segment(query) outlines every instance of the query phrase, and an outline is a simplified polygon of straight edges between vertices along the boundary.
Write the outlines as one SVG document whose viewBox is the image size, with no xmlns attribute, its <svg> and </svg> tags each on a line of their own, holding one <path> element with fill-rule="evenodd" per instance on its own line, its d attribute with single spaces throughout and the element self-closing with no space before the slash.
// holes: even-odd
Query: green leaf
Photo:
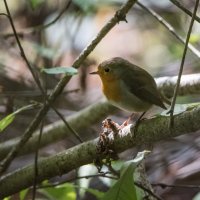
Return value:
<svg viewBox="0 0 200 200">
<path fill-rule="evenodd" d="M 103 197 L 104 195 L 104 193 L 96 189 L 88 188 L 86 188 L 75 186 L 82 189 L 92 194 L 97 198 L 99 199 Z"/>
<path fill-rule="evenodd" d="M 134 165 L 132 162 L 126 169 L 120 179 L 116 183 L 106 194 L 102 199 L 103 200 L 113 200 L 117 199 L 124 200 L 136 200 L 137 198 L 136 193 L 136 189 L 134 185 L 134 180 L 133 176 L 134 170 Z"/>
<path fill-rule="evenodd" d="M 0 132 L 2 132 L 8 125 L 12 123 L 15 117 L 15 114 L 11 113 L 13 114 L 8 115 L 0 121 Z"/>
<path fill-rule="evenodd" d="M 15 118 L 16 114 L 17 114 L 23 111 L 31 109 L 38 105 L 37 103 L 35 104 L 36 103 L 32 104 L 31 104 L 23 107 L 8 115 L 2 119 L 0 121 L 0 132 L 2 132 L 6 127 L 12 123 Z"/>
<path fill-rule="evenodd" d="M 187 111 L 188 105 L 186 104 L 176 104 L 174 110 L 174 115 L 177 115 L 182 113 L 186 111 Z M 164 111 L 159 115 L 164 116 L 170 116 L 170 113 L 168 113 L 169 111 L 169 109 Z"/>
<path fill-rule="evenodd" d="M 20 191 L 19 197 L 20 195 L 20 200 L 25 200 L 25 198 L 28 192 L 28 189 L 23 189 L 25 190 Z"/>
<path fill-rule="evenodd" d="M 200 40 L 200 34 L 191 34 L 189 41 L 190 43 L 195 44 L 199 42 Z"/>
<path fill-rule="evenodd" d="M 144 159 L 144 157 L 148 152 L 149 151 L 144 151 L 139 153 L 138 153 L 137 157 L 133 160 L 126 162 L 123 166 L 120 173 L 120 178 L 114 185 L 104 196 L 102 199 L 103 200 L 137 200 L 139 199 L 137 193 L 137 188 L 134 184 L 134 172 L 139 163 Z"/>
<path fill-rule="evenodd" d="M 99 199 L 104 195 L 104 193 L 99 191 L 100 190 L 89 188 L 81 187 L 78 185 L 71 184 L 69 183 L 64 183 L 66 184 L 62 184 L 55 187 L 49 187 L 44 189 L 40 189 L 39 192 L 43 194 L 52 200 L 57 200 L 57 199 L 61 200 L 67 198 L 65 199 L 69 200 L 67 199 L 72 200 L 76 199 L 75 187 L 76 188 L 82 189 L 92 194 Z M 45 186 L 50 185 L 49 182 L 50 181 L 43 181 L 42 185 Z"/>
<path fill-rule="evenodd" d="M 197 193 L 193 198 L 192 200 L 200 200 L 200 193 Z"/>
<path fill-rule="evenodd" d="M 6 197 L 2 200 L 10 200 L 12 198 L 10 197 Z"/>
<path fill-rule="evenodd" d="M 33 10 L 39 7 L 45 0 L 29 0 L 29 3 L 30 5 Z"/>
<path fill-rule="evenodd" d="M 55 187 L 53 187 L 37 190 L 41 193 L 47 197 L 52 200 L 76 200 L 76 192 L 73 184 L 67 183 L 63 184 Z"/>
<path fill-rule="evenodd" d="M 78 72 L 78 70 L 72 67 L 55 67 L 53 68 L 42 68 L 41 71 L 46 73 L 49 74 L 63 74 L 63 73 L 69 76 L 72 76 L 77 74 Z"/>
</svg>

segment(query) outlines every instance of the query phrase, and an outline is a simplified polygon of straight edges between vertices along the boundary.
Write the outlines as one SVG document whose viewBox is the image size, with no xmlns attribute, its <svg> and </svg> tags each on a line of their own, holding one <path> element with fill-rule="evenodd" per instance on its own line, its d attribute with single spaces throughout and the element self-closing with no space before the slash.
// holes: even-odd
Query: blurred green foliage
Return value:
<svg viewBox="0 0 200 200">
<path fill-rule="evenodd" d="M 44 0 L 28 0 L 28 2 L 31 8 L 34 10 L 36 9 L 46 1 Z"/>
</svg>

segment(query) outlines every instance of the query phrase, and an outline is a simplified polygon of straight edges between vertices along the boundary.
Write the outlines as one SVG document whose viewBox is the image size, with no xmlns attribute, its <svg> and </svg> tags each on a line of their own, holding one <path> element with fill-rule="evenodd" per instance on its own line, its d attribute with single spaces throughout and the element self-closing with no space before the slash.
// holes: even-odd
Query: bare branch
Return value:
<svg viewBox="0 0 200 200">
<path fill-rule="evenodd" d="M 90 127 L 106 117 L 108 113 L 111 114 L 115 111 L 115 108 L 107 102 L 103 101 L 101 101 L 86 108 L 68 117 L 66 117 L 66 119 L 71 126 L 76 128 L 76 131 L 82 131 L 89 127 Z M 61 120 L 60 120 L 44 127 L 43 133 L 40 144 L 40 147 L 43 147 L 47 145 L 61 140 L 66 138 L 70 136 L 70 131 Z M 0 159 L 2 160 L 17 143 L 19 142 L 20 138 L 16 138 L 0 143 Z M 21 148 L 19 154 L 28 154 L 26 153 L 34 152 L 38 139 L 39 135 L 39 131 L 36 131 L 29 141 Z"/>
<path fill-rule="evenodd" d="M 182 75 L 179 89 L 178 94 L 179 96 L 192 95 L 196 95 L 200 93 L 200 74 L 189 74 L 187 75 Z M 165 77 L 160 77 L 155 79 L 158 86 L 159 90 L 161 90 L 166 97 L 171 98 L 173 97 L 173 92 L 175 88 L 177 82 L 178 76 L 170 76 L 172 77 L 167 76 Z"/>
<path fill-rule="evenodd" d="M 166 187 L 173 188 L 185 188 L 196 189 L 200 189 L 200 185 L 186 185 L 188 184 L 181 185 L 177 184 L 177 185 L 168 184 L 162 183 L 152 183 L 151 185 L 155 187 L 161 187 L 163 189 L 168 188 Z"/>
<path fill-rule="evenodd" d="M 183 44 L 185 44 L 185 39 L 181 37 L 181 36 L 177 34 L 174 28 L 161 16 L 151 9 L 147 7 L 138 1 L 137 3 L 141 8 L 145 10 L 149 13 L 160 23 L 176 38 Z M 196 56 L 199 58 L 200 58 L 200 54 L 199 50 L 195 48 L 192 44 L 188 43 L 188 47 L 191 52 Z"/>
<path fill-rule="evenodd" d="M 17 34 L 19 37 L 23 37 L 26 34 L 33 34 L 37 32 L 41 31 L 51 26 L 57 22 L 62 16 L 69 7 L 70 7 L 72 0 L 69 0 L 66 5 L 54 19 L 48 23 L 43 25 L 39 25 L 34 27 L 28 28 L 24 30 L 17 32 Z M 0 36 L 6 38 L 15 36 L 15 34 L 13 33 L 2 33 L 4 34 L 0 34 Z M 6 15 L 8 18 L 8 15 L 4 13 L 0 13 L 0 15 Z"/>
<path fill-rule="evenodd" d="M 153 197 L 158 200 L 162 200 L 164 199 L 160 197 L 153 192 L 149 189 L 144 186 L 144 185 L 137 182 L 134 183 L 134 184 L 149 194 Z"/>
<path fill-rule="evenodd" d="M 175 0 L 170 0 L 171 2 L 183 11 L 188 15 L 192 17 L 192 12 L 190 11 L 182 5 L 179 1 Z M 200 18 L 197 16 L 195 16 L 195 20 L 199 22 L 200 24 Z"/>
<path fill-rule="evenodd" d="M 5 13 L 0 13 L 0 16 L 6 16 L 8 19 L 8 15 Z"/>
<path fill-rule="evenodd" d="M 38 189 L 45 188 L 53 187 L 61 185 L 65 183 L 73 182 L 74 181 L 80 179 L 88 179 L 98 177 L 102 177 L 111 179 L 118 180 L 119 178 L 115 176 L 107 175 L 112 173 L 108 172 L 103 172 L 101 173 L 91 175 L 81 176 L 77 176 L 70 179 L 65 180 L 60 182 L 53 183 L 48 185 L 44 185 L 38 186 Z"/>
<path fill-rule="evenodd" d="M 196 1 L 192 17 L 188 31 L 187 35 L 184 49 L 182 58 L 179 71 L 178 76 L 177 83 L 175 88 L 173 97 L 170 110 L 169 112 L 170 114 L 170 127 L 172 128 L 174 125 L 173 116 L 176 100 L 178 93 L 179 88 L 181 80 L 181 78 L 183 70 L 185 59 L 188 47 L 190 37 L 195 18 L 199 3 L 199 0 L 196 0 Z"/>
<path fill-rule="evenodd" d="M 33 185 L 32 196 L 32 200 L 35 200 L 36 196 L 37 185 L 38 171 L 38 157 L 40 145 L 41 140 L 43 131 L 44 123 L 44 122 L 43 120 L 40 126 L 40 130 L 39 133 L 38 142 L 36 144 L 35 158 L 34 161 L 34 174 Z"/>
</svg>

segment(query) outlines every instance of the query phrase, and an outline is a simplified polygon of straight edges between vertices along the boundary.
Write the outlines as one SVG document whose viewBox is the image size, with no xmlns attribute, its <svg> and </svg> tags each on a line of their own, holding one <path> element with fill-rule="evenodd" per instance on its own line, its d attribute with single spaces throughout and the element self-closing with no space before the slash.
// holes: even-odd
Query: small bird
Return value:
<svg viewBox="0 0 200 200">
<path fill-rule="evenodd" d="M 158 106 L 164 109 L 167 109 L 163 102 L 163 99 L 159 91 L 158 91 L 156 83 L 153 77 L 146 71 L 140 67 L 135 65 L 124 59 L 119 57 L 115 57 L 105 61 L 98 65 L 98 71 L 89 73 L 92 74 L 96 74 L 100 76 L 102 83 L 102 89 L 104 94 L 110 103 L 115 106 L 123 110 L 130 112 L 143 112 L 143 114 L 139 117 L 138 122 L 142 117 L 146 111 L 150 109 L 152 105 Z"/>
</svg>

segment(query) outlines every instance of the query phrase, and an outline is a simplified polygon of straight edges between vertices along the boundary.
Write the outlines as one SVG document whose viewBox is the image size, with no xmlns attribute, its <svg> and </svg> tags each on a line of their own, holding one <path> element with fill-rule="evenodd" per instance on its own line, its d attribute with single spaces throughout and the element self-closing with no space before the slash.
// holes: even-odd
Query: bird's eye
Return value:
<svg viewBox="0 0 200 200">
<path fill-rule="evenodd" d="M 105 68 L 104 70 L 105 72 L 109 72 L 111 70 L 109 68 Z"/>
</svg>

